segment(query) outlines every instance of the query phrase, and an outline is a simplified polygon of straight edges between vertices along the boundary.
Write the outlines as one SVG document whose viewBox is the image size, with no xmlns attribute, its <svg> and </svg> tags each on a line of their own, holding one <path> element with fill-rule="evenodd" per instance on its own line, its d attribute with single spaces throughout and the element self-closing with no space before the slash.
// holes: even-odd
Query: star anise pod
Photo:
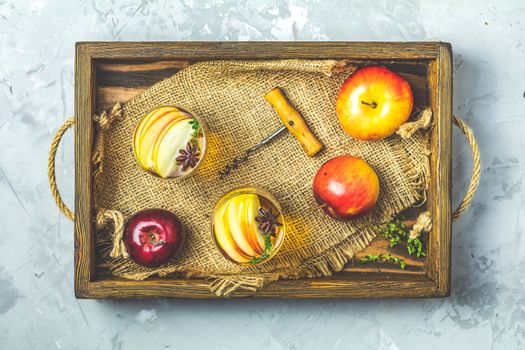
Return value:
<svg viewBox="0 0 525 350">
<path fill-rule="evenodd" d="M 194 168 L 197 164 L 199 160 L 201 153 L 198 147 L 190 142 L 188 142 L 185 149 L 182 149 L 179 151 L 180 155 L 175 158 L 177 164 L 182 164 L 182 170 L 184 171 L 188 169 L 188 167 Z"/>
<path fill-rule="evenodd" d="M 278 226 L 282 226 L 282 223 L 278 222 L 277 218 L 280 214 L 275 215 L 272 211 L 271 208 L 267 209 L 260 207 L 258 210 L 259 215 L 254 219 L 259 223 L 258 226 L 261 231 L 263 235 L 267 236 L 270 235 L 274 237 L 276 236 L 276 230 Z"/>
</svg>

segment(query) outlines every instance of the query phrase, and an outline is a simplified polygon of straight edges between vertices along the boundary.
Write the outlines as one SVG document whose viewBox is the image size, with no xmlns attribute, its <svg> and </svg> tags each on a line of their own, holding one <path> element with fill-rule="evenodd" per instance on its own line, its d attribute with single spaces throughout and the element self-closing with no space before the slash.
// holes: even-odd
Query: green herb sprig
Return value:
<svg viewBox="0 0 525 350">
<path fill-rule="evenodd" d="M 362 263 L 377 262 L 391 262 L 397 264 L 401 269 L 405 269 L 406 265 L 405 261 L 403 259 L 393 256 L 389 253 L 386 253 L 382 254 L 369 254 L 362 258 L 361 258 L 360 262 Z"/>
<path fill-rule="evenodd" d="M 427 254 L 424 248 L 423 243 L 419 238 L 411 239 L 410 237 L 410 233 L 406 226 L 398 220 L 394 220 L 393 222 L 383 225 L 375 226 L 374 229 L 377 233 L 384 237 L 388 239 L 390 243 L 390 247 L 392 248 L 398 245 L 403 245 L 407 247 L 407 252 L 411 255 L 416 254 L 417 257 L 423 257 Z"/>
<path fill-rule="evenodd" d="M 250 264 L 254 265 L 268 258 L 273 248 L 273 244 L 271 240 L 271 236 L 267 235 L 266 237 L 265 235 L 265 246 L 263 254 L 250 260 Z"/>
<path fill-rule="evenodd" d="M 192 137 L 196 138 L 199 136 L 200 130 L 200 125 L 197 119 L 193 118 L 190 122 L 189 120 L 189 124 L 192 125 L 193 133 L 192 132 Z"/>
</svg>

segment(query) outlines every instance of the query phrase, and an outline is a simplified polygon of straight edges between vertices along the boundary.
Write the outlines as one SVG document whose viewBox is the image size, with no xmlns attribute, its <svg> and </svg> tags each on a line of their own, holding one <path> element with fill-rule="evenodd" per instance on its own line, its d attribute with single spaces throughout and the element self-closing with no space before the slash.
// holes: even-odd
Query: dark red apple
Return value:
<svg viewBox="0 0 525 350">
<path fill-rule="evenodd" d="M 347 155 L 333 158 L 324 163 L 318 171 L 313 182 L 313 190 L 316 201 L 320 204 L 322 209 L 329 215 L 337 219 L 351 219 L 356 218 L 366 213 L 372 209 L 376 203 L 379 195 L 379 180 L 377 175 L 373 169 L 362 159 Z"/>
<path fill-rule="evenodd" d="M 153 267 L 161 265 L 167 262 L 180 250 L 184 243 L 185 236 L 185 232 L 182 224 L 175 214 L 169 211 L 162 209 L 147 209 L 139 212 L 132 216 L 126 224 L 123 240 L 130 257 L 137 263 L 144 266 Z"/>
</svg>

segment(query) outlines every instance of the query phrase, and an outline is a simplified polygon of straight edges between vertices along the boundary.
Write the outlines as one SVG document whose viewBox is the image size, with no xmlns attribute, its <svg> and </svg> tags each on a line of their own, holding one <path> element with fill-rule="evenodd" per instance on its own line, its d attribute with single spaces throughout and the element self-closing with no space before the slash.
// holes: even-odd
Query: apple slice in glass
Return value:
<svg viewBox="0 0 525 350">
<path fill-rule="evenodd" d="M 224 257 L 234 263 L 242 265 L 256 265 L 273 258 L 283 242 L 285 230 L 285 223 L 280 206 L 276 199 L 269 192 L 256 188 L 240 188 L 230 192 L 219 200 L 212 214 L 212 238 L 218 249 Z"/>
<path fill-rule="evenodd" d="M 188 175 L 194 171 L 202 161 L 206 152 L 206 135 L 202 122 L 188 112 L 178 107 L 172 106 L 162 106 L 146 114 L 138 123 L 133 136 L 133 152 L 138 163 L 147 171 L 161 178 L 173 178 Z"/>
</svg>

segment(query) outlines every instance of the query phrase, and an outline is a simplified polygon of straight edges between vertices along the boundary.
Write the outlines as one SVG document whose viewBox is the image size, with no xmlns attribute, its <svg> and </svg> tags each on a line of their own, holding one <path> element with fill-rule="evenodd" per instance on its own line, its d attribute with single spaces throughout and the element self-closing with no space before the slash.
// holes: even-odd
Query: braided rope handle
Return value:
<svg viewBox="0 0 525 350">
<path fill-rule="evenodd" d="M 472 153 L 473 158 L 472 171 L 471 179 L 465 195 L 463 199 L 451 216 L 454 221 L 459 218 L 464 213 L 471 202 L 479 184 L 481 164 L 480 158 L 480 154 L 478 146 L 473 132 L 471 128 L 460 118 L 456 116 L 453 116 L 453 122 L 462 132 L 465 136 L 470 146 Z"/>
<path fill-rule="evenodd" d="M 74 219 L 74 214 L 67 206 L 63 201 L 59 192 L 56 181 L 55 162 L 56 155 L 58 147 L 62 138 L 64 134 L 70 127 L 74 125 L 74 118 L 69 118 L 62 124 L 56 133 L 52 141 L 49 153 L 48 162 L 48 179 L 52 195 L 58 207 L 63 214 L 69 219 L 73 221 Z"/>
<path fill-rule="evenodd" d="M 454 221 L 461 216 L 466 210 L 473 198 L 479 184 L 480 172 L 480 155 L 478 146 L 472 130 L 460 117 L 453 116 L 453 122 L 462 132 L 465 136 L 471 148 L 473 159 L 472 173 L 469 186 L 463 199 L 451 216 Z M 52 141 L 48 161 L 48 178 L 51 192 L 56 203 L 61 212 L 70 220 L 74 220 L 74 214 L 63 201 L 57 187 L 55 169 L 55 160 L 58 147 L 61 140 L 65 132 L 74 125 L 74 119 L 69 117 L 58 130 Z"/>
</svg>

